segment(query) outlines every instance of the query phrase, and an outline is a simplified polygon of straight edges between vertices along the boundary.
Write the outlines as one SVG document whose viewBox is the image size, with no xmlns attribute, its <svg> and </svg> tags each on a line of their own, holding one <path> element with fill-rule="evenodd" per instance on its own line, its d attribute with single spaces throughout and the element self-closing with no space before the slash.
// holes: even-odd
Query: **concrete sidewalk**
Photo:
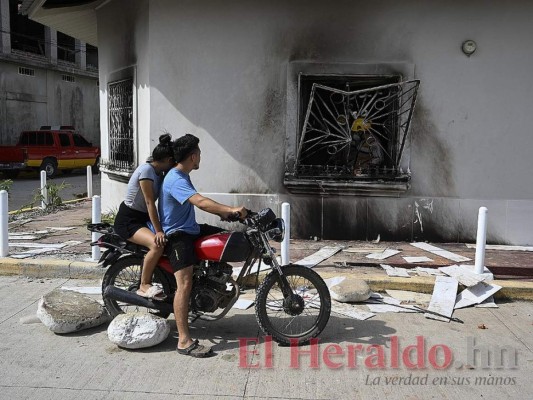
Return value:
<svg viewBox="0 0 533 400">
<path fill-rule="evenodd" d="M 0 397 L 8 399 L 124 399 L 128 400 L 205 399 L 364 399 L 521 399 L 533 399 L 531 375 L 533 368 L 533 304 L 522 302 L 502 303 L 499 309 L 470 308 L 455 311 L 465 324 L 447 323 L 426 319 L 420 314 L 390 313 L 380 314 L 366 321 L 359 321 L 333 314 L 316 347 L 307 346 L 296 349 L 272 345 L 272 367 L 268 368 L 264 358 L 269 351 L 255 320 L 254 310 L 232 310 L 226 318 L 214 323 L 196 321 L 191 328 L 193 336 L 213 345 L 217 356 L 206 359 L 195 359 L 175 353 L 176 335 L 175 331 L 160 345 L 143 350 L 131 351 L 119 349 L 108 340 L 105 326 L 73 334 L 55 335 L 34 319 L 38 298 L 59 286 L 99 286 L 99 281 L 56 279 L 30 280 L 22 277 L 0 277 L 0 334 L 2 338 L 0 365 Z M 406 348 L 423 341 L 419 368 L 410 369 L 403 355 Z M 442 357 L 444 349 L 449 349 L 452 359 L 446 369 L 437 369 L 447 360 Z M 259 338 L 259 343 L 250 342 L 240 350 L 240 338 Z M 314 351 L 318 353 L 315 366 L 310 356 L 302 351 Z M 481 354 L 491 354 L 491 363 L 482 364 Z M 357 345 L 358 349 L 351 362 L 348 355 Z M 502 354 L 501 364 L 494 364 L 498 354 Z M 323 356 L 326 349 L 339 355 Z M 410 359 L 416 364 L 417 359 L 415 350 Z M 394 363 L 394 354 L 399 354 L 397 368 Z M 438 358 L 430 349 L 440 349 Z M 291 354 L 296 356 L 291 365 Z M 486 329 L 478 329 L 482 323 Z"/>
<path fill-rule="evenodd" d="M 10 234 L 33 234 L 37 232 L 38 239 L 30 242 L 55 244 L 73 240 L 81 243 L 55 251 L 24 259 L 0 258 L 0 275 L 18 275 L 36 278 L 65 278 L 70 279 L 101 278 L 105 271 L 93 262 L 87 262 L 91 255 L 90 234 L 86 227 L 91 215 L 91 202 L 87 200 L 73 204 L 69 204 L 64 210 L 52 214 L 36 215 L 20 214 L 10 226 Z M 291 260 L 298 260 L 312 254 L 324 246 L 340 246 L 345 249 L 321 263 L 314 268 L 325 278 L 347 275 L 360 277 L 368 282 L 373 290 L 380 291 L 387 289 L 409 290 L 432 293 L 435 277 L 390 278 L 378 265 L 381 263 L 408 268 L 419 266 L 434 268 L 455 263 L 449 260 L 424 251 L 404 242 L 382 242 L 291 240 Z M 504 277 L 509 278 L 508 271 L 515 271 L 517 275 L 521 275 L 521 280 L 516 276 L 503 280 L 498 279 L 494 282 L 504 288 L 495 297 L 501 299 L 512 299 L 533 300 L 533 281 L 525 278 L 533 272 L 533 253 L 526 251 L 487 250 L 485 265 L 495 273 L 496 278 Z M 385 248 L 401 249 L 401 253 L 381 261 L 369 259 L 365 257 L 371 249 L 387 249 Z M 463 244 L 435 244 L 447 250 L 474 259 L 475 250 L 468 248 Z M 429 256 L 433 261 L 425 263 L 409 264 L 401 256 Z M 41 233 L 53 227 L 73 227 L 68 231 Z M 10 255 L 28 249 L 10 247 Z M 29 242 L 24 240 L 10 240 L 10 242 Z M 499 276 L 497 270 L 507 272 Z M 274 247 L 279 248 L 279 244 L 274 243 Z"/>
</svg>

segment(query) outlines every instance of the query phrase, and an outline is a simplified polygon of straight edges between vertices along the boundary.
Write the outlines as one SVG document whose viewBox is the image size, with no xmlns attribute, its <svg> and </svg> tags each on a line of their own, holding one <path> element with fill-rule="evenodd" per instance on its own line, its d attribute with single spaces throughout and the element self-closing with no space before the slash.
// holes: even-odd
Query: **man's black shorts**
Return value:
<svg viewBox="0 0 533 400">
<path fill-rule="evenodd" d="M 175 272 L 199 262 L 195 254 L 194 247 L 194 241 L 201 237 L 218 233 L 223 231 L 223 229 L 206 224 L 200 224 L 200 233 L 196 235 L 193 235 L 182 232 L 177 232 L 172 234 L 167 237 L 169 242 L 168 245 L 169 246 L 168 253 L 170 263 L 174 271 Z"/>
</svg>

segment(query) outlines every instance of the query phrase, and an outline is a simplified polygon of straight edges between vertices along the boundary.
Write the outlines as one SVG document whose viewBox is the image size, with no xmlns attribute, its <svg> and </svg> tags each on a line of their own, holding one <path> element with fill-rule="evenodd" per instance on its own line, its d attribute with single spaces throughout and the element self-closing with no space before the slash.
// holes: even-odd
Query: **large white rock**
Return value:
<svg viewBox="0 0 533 400">
<path fill-rule="evenodd" d="M 38 303 L 37 316 L 45 326 L 55 333 L 70 333 L 97 326 L 109 321 L 110 317 L 106 310 L 100 303 L 88 296 L 75 292 L 56 289 L 42 297 Z"/>
<path fill-rule="evenodd" d="M 343 281 L 331 287 L 330 288 L 331 297 L 335 300 L 341 302 L 359 302 L 367 300 L 370 296 L 371 292 L 370 288 L 367 283 L 363 280 L 350 277 L 346 277 Z"/>
<path fill-rule="evenodd" d="M 133 349 L 144 348 L 154 346 L 164 341 L 168 336 L 170 332 L 170 325 L 167 320 L 149 313 L 136 312 L 136 313 L 119 314 L 110 324 L 108 328 L 108 337 L 110 341 L 123 348 Z"/>
</svg>

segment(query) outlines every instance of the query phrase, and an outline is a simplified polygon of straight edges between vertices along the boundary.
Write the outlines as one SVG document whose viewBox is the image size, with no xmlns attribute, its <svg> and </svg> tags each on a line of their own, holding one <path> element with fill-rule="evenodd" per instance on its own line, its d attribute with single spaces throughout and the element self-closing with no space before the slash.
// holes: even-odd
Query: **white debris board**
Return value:
<svg viewBox="0 0 533 400">
<path fill-rule="evenodd" d="M 350 248 L 352 247 L 341 250 L 344 252 L 351 253 L 380 253 L 384 251 L 386 249 L 384 248 Z"/>
<path fill-rule="evenodd" d="M 429 275 L 440 276 L 445 275 L 437 269 L 431 268 L 417 267 L 412 270 L 418 273 L 424 273 Z"/>
<path fill-rule="evenodd" d="M 486 245 L 485 248 L 487 250 L 494 250 L 515 251 L 526 251 L 533 252 L 533 247 L 529 246 L 523 246 L 503 245 Z M 466 244 L 467 249 L 468 248 L 474 249 L 476 248 L 476 244 Z"/>
<path fill-rule="evenodd" d="M 476 305 L 475 306 L 475 307 L 482 308 L 499 308 L 499 306 L 495 303 L 493 295 L 487 298 L 487 299 L 480 303 Z"/>
<path fill-rule="evenodd" d="M 455 278 L 463 285 L 468 287 L 473 286 L 482 281 L 485 280 L 485 276 L 480 274 L 476 274 L 471 270 L 463 266 L 453 265 L 446 267 L 440 267 L 439 270 L 447 275 Z"/>
<path fill-rule="evenodd" d="M 342 247 L 332 246 L 325 246 L 318 251 L 309 256 L 306 257 L 294 263 L 296 264 L 310 268 L 315 266 L 325 260 L 342 250 Z"/>
<path fill-rule="evenodd" d="M 410 278 L 409 274 L 405 268 L 400 268 L 389 266 L 391 265 L 380 264 L 380 265 L 386 272 L 388 276 L 397 277 L 403 277 Z"/>
<path fill-rule="evenodd" d="M 496 285 L 492 284 L 488 284 L 484 282 L 481 282 L 476 285 L 468 288 L 462 291 L 456 298 L 455 309 L 467 307 L 475 304 L 479 304 L 491 296 L 503 287 Z"/>
<path fill-rule="evenodd" d="M 370 311 L 376 313 L 392 312 L 397 313 L 403 312 L 404 313 L 414 313 L 419 312 L 418 310 L 414 309 L 406 309 L 411 307 L 407 305 L 405 306 L 398 307 L 394 305 L 384 304 L 366 304 Z"/>
<path fill-rule="evenodd" d="M 431 295 L 429 294 L 409 291 L 397 290 L 392 290 L 390 289 L 385 292 L 390 295 L 390 296 L 403 302 L 416 303 L 429 303 L 431 300 Z"/>
<path fill-rule="evenodd" d="M 375 314 L 361 309 L 355 306 L 348 304 L 344 303 L 332 302 L 332 312 L 355 319 L 360 320 L 365 320 L 375 316 Z"/>
<path fill-rule="evenodd" d="M 399 250 L 389 249 L 384 250 L 386 251 L 381 252 L 373 253 L 366 256 L 366 258 L 381 260 L 388 258 L 397 254 L 401 252 Z"/>
<path fill-rule="evenodd" d="M 254 303 L 254 301 L 252 300 L 242 299 L 238 299 L 235 303 L 232 308 L 245 310 L 252 306 Z"/>
<path fill-rule="evenodd" d="M 425 256 L 403 256 L 405 257 L 401 257 L 407 262 L 410 263 L 429 262 L 433 262 L 433 260 Z"/>
<path fill-rule="evenodd" d="M 472 259 L 453 253 L 448 251 L 432 245 L 422 242 L 414 242 L 416 243 L 411 243 L 411 245 L 439 256 L 449 259 L 453 261 L 458 262 L 470 261 Z"/>
<path fill-rule="evenodd" d="M 11 242 L 10 241 L 9 246 L 13 247 L 34 248 L 42 248 L 59 249 L 65 246 L 65 244 L 58 243 L 58 244 L 39 243 L 35 242 L 36 243 L 22 242 Z"/>
<path fill-rule="evenodd" d="M 435 284 L 428 310 L 434 312 L 444 315 L 449 318 L 440 317 L 436 315 L 428 313 L 424 314 L 426 318 L 434 319 L 446 322 L 449 322 L 454 310 L 458 287 L 458 282 L 456 278 L 445 276 L 436 276 Z"/>
</svg>

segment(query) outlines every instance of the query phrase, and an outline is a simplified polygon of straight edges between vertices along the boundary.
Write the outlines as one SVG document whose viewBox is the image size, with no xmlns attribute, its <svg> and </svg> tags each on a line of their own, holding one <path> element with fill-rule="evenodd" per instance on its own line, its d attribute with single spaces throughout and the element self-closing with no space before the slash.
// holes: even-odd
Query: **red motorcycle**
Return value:
<svg viewBox="0 0 533 400">
<path fill-rule="evenodd" d="M 276 217 L 273 211 L 267 208 L 257 213 L 249 212 L 247 218 L 242 222 L 247 228 L 242 232 L 224 232 L 197 239 L 195 243 L 196 256 L 201 262 L 193 268 L 193 282 L 190 299 L 189 310 L 193 320 L 215 321 L 225 316 L 239 298 L 246 277 L 254 266 L 264 263 L 272 269 L 257 288 L 255 302 L 256 318 L 261 329 L 267 335 L 271 335 L 275 341 L 286 345 L 296 342 L 303 344 L 320 334 L 328 322 L 331 311 L 331 301 L 329 291 L 323 279 L 313 270 L 303 266 L 292 264 L 281 266 L 276 259 L 274 250 L 268 240 L 282 242 L 285 230 L 283 220 Z M 104 268 L 108 268 L 103 278 L 102 289 L 104 302 L 108 311 L 113 317 L 132 309 L 147 308 L 151 312 L 165 318 L 173 312 L 173 300 L 176 289 L 176 281 L 167 256 L 163 255 L 159 261 L 152 278 L 153 284 L 160 285 L 167 297 L 164 301 L 154 301 L 135 294 L 140 285 L 142 265 L 146 248 L 125 241 L 115 234 L 112 225 L 102 223 L 88 225 L 89 231 L 103 234 L 100 238 L 91 244 L 105 249 L 100 260 Z M 232 278 L 233 267 L 229 263 L 245 262 L 236 280 Z M 231 221 L 238 221 L 238 215 L 233 215 Z"/>
</svg>

